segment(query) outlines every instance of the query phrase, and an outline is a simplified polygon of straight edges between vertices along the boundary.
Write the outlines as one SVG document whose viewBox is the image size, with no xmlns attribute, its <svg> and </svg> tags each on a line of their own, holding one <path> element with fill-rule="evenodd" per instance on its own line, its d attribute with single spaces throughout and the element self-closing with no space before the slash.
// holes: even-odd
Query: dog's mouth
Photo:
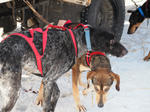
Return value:
<svg viewBox="0 0 150 112">
<path fill-rule="evenodd" d="M 134 25 L 130 25 L 127 33 L 130 34 L 131 34 L 135 33 L 138 28 L 139 27 L 141 23 L 138 23 Z"/>
<path fill-rule="evenodd" d="M 112 56 L 121 57 L 125 56 L 128 52 L 128 50 L 123 50 L 115 52 L 114 53 L 110 51 L 110 53 Z"/>
<path fill-rule="evenodd" d="M 122 57 L 124 56 L 129 52 L 127 50 L 123 50 L 120 56 L 118 57 Z"/>
<path fill-rule="evenodd" d="M 104 107 L 104 105 L 103 94 L 99 94 L 99 100 L 97 106 L 100 108 Z"/>
<path fill-rule="evenodd" d="M 103 103 L 99 103 L 98 106 L 100 108 L 104 107 L 104 104 Z"/>
<path fill-rule="evenodd" d="M 100 108 L 104 107 L 104 105 L 106 101 L 106 97 L 108 92 L 110 88 L 108 87 L 107 87 L 102 91 L 96 92 L 96 96 L 97 106 Z"/>
<path fill-rule="evenodd" d="M 135 31 L 139 28 L 137 27 L 133 28 L 135 29 L 130 29 L 128 30 L 128 34 L 132 34 L 136 32 Z"/>
</svg>

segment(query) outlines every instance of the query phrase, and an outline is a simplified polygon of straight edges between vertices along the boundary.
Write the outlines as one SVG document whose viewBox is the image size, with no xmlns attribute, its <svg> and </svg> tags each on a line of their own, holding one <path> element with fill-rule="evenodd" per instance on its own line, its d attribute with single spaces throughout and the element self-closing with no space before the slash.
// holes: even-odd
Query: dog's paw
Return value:
<svg viewBox="0 0 150 112">
<path fill-rule="evenodd" d="M 44 101 L 43 97 L 39 96 L 38 96 L 36 100 L 36 104 L 42 106 L 43 106 L 43 99 Z"/>
<path fill-rule="evenodd" d="M 87 111 L 85 107 L 82 105 L 78 105 L 77 108 L 79 112 L 86 112 Z"/>
<path fill-rule="evenodd" d="M 88 93 L 88 89 L 84 89 L 82 92 L 82 93 L 85 97 Z"/>
<path fill-rule="evenodd" d="M 120 91 L 120 86 L 116 85 L 116 90 L 119 91 Z"/>
<path fill-rule="evenodd" d="M 144 56 L 144 61 L 148 61 L 150 57 L 146 56 L 145 58 Z"/>
</svg>

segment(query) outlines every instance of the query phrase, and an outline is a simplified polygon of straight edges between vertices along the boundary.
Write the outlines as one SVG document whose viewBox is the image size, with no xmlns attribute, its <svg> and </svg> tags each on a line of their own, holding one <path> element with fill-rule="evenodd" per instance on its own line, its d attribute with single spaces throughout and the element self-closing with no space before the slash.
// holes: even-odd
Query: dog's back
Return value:
<svg viewBox="0 0 150 112">
<path fill-rule="evenodd" d="M 95 55 L 97 56 L 93 56 L 93 58 L 91 60 L 91 69 L 93 70 L 102 68 L 106 68 L 110 70 L 111 70 L 111 67 L 109 59 L 105 56 L 101 55 Z"/>
</svg>

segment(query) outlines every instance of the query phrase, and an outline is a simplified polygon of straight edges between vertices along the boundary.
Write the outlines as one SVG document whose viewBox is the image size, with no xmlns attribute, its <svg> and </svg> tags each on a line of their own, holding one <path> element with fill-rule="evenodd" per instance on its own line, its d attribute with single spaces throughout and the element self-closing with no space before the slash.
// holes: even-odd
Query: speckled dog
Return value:
<svg viewBox="0 0 150 112">
<path fill-rule="evenodd" d="M 42 37 L 42 33 L 35 31 L 34 36 L 33 42 L 39 53 L 43 56 L 41 60 L 42 64 L 43 78 L 43 84 L 44 88 L 43 93 L 44 98 L 43 105 L 43 112 L 54 112 L 55 107 L 60 94 L 59 88 L 56 83 L 57 79 L 70 69 L 75 63 L 75 50 L 70 36 L 67 30 L 63 31 L 58 29 L 48 29 L 47 33 L 47 40 L 44 53 L 43 52 L 42 41 L 43 43 Z M 32 73 L 37 73 L 38 69 L 37 68 L 37 62 L 35 54 L 25 39 L 17 35 L 11 35 L 0 43 L 0 102 L 1 100 L 0 107 L 0 112 L 10 112 L 17 100 L 19 96 L 19 90 L 21 86 L 21 76 L 23 70 L 27 70 Z M 90 29 L 91 37 L 92 49 L 96 49 L 117 56 L 122 56 L 126 54 L 127 50 L 118 42 L 113 41 L 115 37 L 111 34 L 100 30 Z M 87 49 L 86 47 L 85 36 L 83 27 L 79 26 L 76 30 L 72 30 L 76 40 L 78 51 L 78 57 L 86 53 Z M 31 34 L 29 31 L 19 32 L 31 38 Z"/>
</svg>

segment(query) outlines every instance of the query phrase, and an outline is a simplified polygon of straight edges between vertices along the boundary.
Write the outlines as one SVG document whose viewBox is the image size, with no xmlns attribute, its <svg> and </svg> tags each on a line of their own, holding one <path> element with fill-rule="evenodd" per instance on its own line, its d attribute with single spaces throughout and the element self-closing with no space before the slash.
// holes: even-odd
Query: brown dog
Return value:
<svg viewBox="0 0 150 112">
<path fill-rule="evenodd" d="M 81 106 L 80 101 L 78 85 L 79 84 L 84 87 L 85 87 L 85 84 L 82 83 L 80 77 L 81 79 L 81 73 L 86 70 L 90 70 L 89 71 L 87 74 L 87 82 L 86 89 L 90 88 L 89 87 L 89 81 L 91 80 L 94 87 L 94 89 L 96 93 L 96 100 L 98 107 L 103 107 L 106 100 L 106 95 L 110 88 L 113 83 L 114 79 L 115 80 L 117 81 L 116 88 L 119 92 L 120 88 L 119 86 L 120 84 L 120 79 L 119 75 L 116 74 L 111 71 L 111 66 L 108 58 L 103 53 L 99 52 L 91 52 L 91 53 L 83 55 L 81 58 L 78 58 L 77 63 L 73 66 L 72 71 L 72 79 L 73 85 L 72 83 L 73 90 L 73 94 L 76 105 L 78 110 L 81 111 L 85 111 L 86 109 L 82 104 Z"/>
<path fill-rule="evenodd" d="M 148 55 L 144 57 L 144 61 L 148 61 L 150 58 L 150 50 L 148 54 Z"/>
<path fill-rule="evenodd" d="M 93 52 L 86 54 L 77 59 L 77 60 L 76 64 L 72 67 L 72 82 L 73 94 L 76 105 L 78 110 L 81 111 L 86 111 L 86 109 L 82 104 L 81 106 L 80 101 L 78 85 L 79 84 L 85 88 L 87 89 L 83 91 L 86 92 L 89 88 L 89 81 L 91 80 L 95 90 L 96 94 L 96 101 L 98 105 L 98 107 L 103 107 L 106 100 L 106 95 L 110 88 L 113 83 L 114 79 L 115 80 L 117 81 L 116 88 L 119 92 L 120 88 L 120 79 L 119 75 L 116 74 L 111 71 L 111 68 L 109 60 L 105 55 L 104 53 L 98 52 Z M 36 101 L 37 104 L 43 105 L 43 85 L 41 82 L 41 88 L 40 86 L 39 94 Z M 83 84 L 81 81 L 81 73 L 86 70 L 90 71 L 87 74 L 87 84 Z"/>
</svg>

